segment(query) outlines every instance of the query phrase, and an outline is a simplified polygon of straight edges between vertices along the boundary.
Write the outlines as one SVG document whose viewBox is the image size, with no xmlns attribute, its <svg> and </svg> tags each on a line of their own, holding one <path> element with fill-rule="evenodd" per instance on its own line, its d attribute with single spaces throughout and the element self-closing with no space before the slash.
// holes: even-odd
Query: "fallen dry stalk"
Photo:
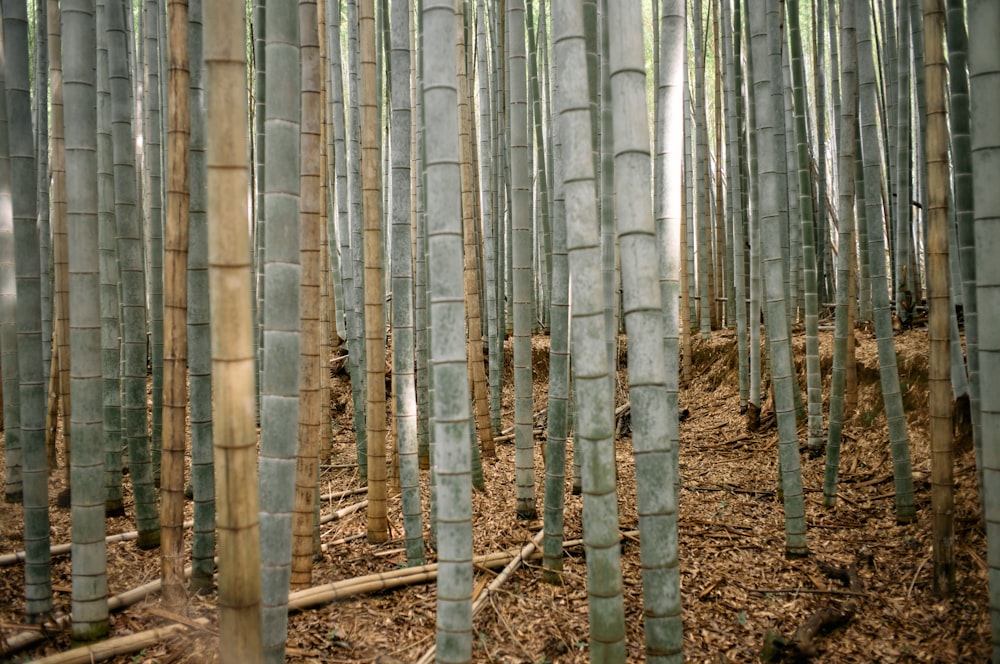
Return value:
<svg viewBox="0 0 1000 664">
<path fill-rule="evenodd" d="M 0 555 L 0 567 L 9 566 L 24 562 L 26 553 L 22 550 L 17 552 Z M 130 541 L 137 539 L 137 531 L 129 531 L 127 532 L 110 535 L 105 538 L 107 544 Z M 51 546 L 50 551 L 50 555 L 54 556 L 59 555 L 65 555 L 71 553 L 72 543 L 66 543 Z M 193 527 L 193 520 L 188 520 L 183 523 L 183 528 L 189 528 Z"/>
<path fill-rule="evenodd" d="M 364 500 L 356 503 L 343 508 L 335 512 L 322 516 L 319 522 L 321 526 L 332 521 L 341 519 L 349 515 L 366 508 L 368 504 L 368 500 Z"/>
<path fill-rule="evenodd" d="M 133 653 L 164 641 L 189 628 L 186 624 L 174 624 L 157 628 L 121 637 L 114 638 L 99 642 L 92 645 L 78 647 L 71 650 L 35 660 L 32 664 L 87 664 L 91 662 L 104 661 L 118 655 Z M 198 623 L 208 624 L 206 619 L 198 619 Z"/>
<path fill-rule="evenodd" d="M 432 581 L 437 578 L 438 564 L 433 563 L 421 566 L 405 568 L 347 579 L 307 589 L 290 594 L 288 603 L 289 611 L 302 610 L 341 599 L 361 594 Z M 489 568 L 501 567 L 509 563 L 516 555 L 510 552 L 499 552 L 476 557 L 472 560 L 474 565 Z"/>
<path fill-rule="evenodd" d="M 321 518 L 321 524 L 337 519 L 342 518 L 367 506 L 367 501 L 362 501 L 331 514 L 326 515 Z M 0 567 L 10 566 L 24 562 L 26 553 L 22 550 L 16 552 L 0 555 Z M 132 541 L 138 538 L 137 530 L 110 535 L 105 538 L 107 544 Z M 333 500 L 367 492 L 367 488 L 361 488 L 321 495 L 321 500 Z M 54 556 L 71 554 L 72 543 L 53 545 L 50 549 L 50 555 Z M 194 524 L 193 520 L 188 520 L 183 522 L 183 529 L 192 528 Z"/>
<path fill-rule="evenodd" d="M 43 629 L 36 629 L 23 632 L 5 640 L 1 645 L 0 655 L 6 656 L 32 646 L 37 643 L 46 639 L 48 635 L 65 629 L 70 625 L 71 615 L 61 615 L 51 623 L 46 623 Z M 128 607 L 140 601 L 160 589 L 161 581 L 158 579 L 110 598 L 108 602 L 109 611 L 114 612 Z M 193 569 L 189 566 L 184 569 L 185 578 L 190 578 Z"/>
<path fill-rule="evenodd" d="M 329 501 L 363 493 L 367 493 L 368 489 L 366 486 L 358 488 L 346 490 L 324 494 L 320 496 L 320 500 Z"/>
</svg>

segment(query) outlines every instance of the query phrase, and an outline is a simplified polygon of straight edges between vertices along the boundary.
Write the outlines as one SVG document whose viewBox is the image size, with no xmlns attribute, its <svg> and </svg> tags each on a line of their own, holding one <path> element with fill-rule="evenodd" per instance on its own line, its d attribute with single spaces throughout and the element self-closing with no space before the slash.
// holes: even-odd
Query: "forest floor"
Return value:
<svg viewBox="0 0 1000 664">
<path fill-rule="evenodd" d="M 955 506 L 957 594 L 948 600 L 936 597 L 932 589 L 929 437 L 927 431 L 927 337 L 919 328 L 895 337 L 908 424 L 918 511 L 915 524 L 897 526 L 886 420 L 882 408 L 875 341 L 870 331 L 856 331 L 859 384 L 859 403 L 845 424 L 837 508 L 822 508 L 823 459 L 801 454 L 810 556 L 792 561 L 784 556 L 784 512 L 777 496 L 777 431 L 774 425 L 753 433 L 740 413 L 735 334 L 723 331 L 693 345 L 694 380 L 681 390 L 680 401 L 690 414 L 681 425 L 680 547 L 685 653 L 688 662 L 757 662 L 768 632 L 789 639 L 812 616 L 839 616 L 841 621 L 814 639 L 815 662 L 988 662 L 991 655 L 984 537 L 979 508 L 974 455 L 967 438 L 956 437 Z M 475 619 L 474 662 L 573 663 L 589 661 L 585 558 L 581 546 L 566 548 L 561 586 L 543 583 L 540 561 L 530 560 L 497 590 Z M 335 601 L 289 616 L 288 662 L 415 662 L 435 641 L 435 592 L 432 584 L 416 584 Z M 405 567 L 399 498 L 390 498 L 391 541 L 377 545 L 366 543 L 364 509 L 322 526 L 322 541 L 330 545 L 315 564 L 315 585 Z M 541 522 L 515 519 L 513 442 L 497 443 L 497 460 L 483 464 L 487 491 L 474 494 L 474 553 L 520 550 L 541 529 Z M 111 662 L 217 662 L 216 596 L 191 596 L 183 613 L 187 618 L 206 618 L 209 623 Z M 323 493 L 358 487 L 347 378 L 337 374 L 331 406 L 336 440 L 321 479 Z M 639 537 L 627 533 L 622 540 L 628 660 L 644 662 Z M 158 578 L 160 554 L 124 542 L 108 545 L 109 592 L 113 595 Z M 23 623 L 23 574 L 20 566 L 0 567 L 0 631 L 4 641 L 28 629 Z M 630 429 L 625 421 L 616 443 L 621 531 L 638 529 Z M 179 622 L 162 611 L 158 594 L 112 616 L 111 636 L 120 636 Z M 0 554 L 23 548 L 21 506 L 0 503 Z M 546 407 L 548 338 L 536 337 L 534 345 L 535 412 Z M 52 558 L 56 611 L 70 611 L 70 557 Z M 61 631 L 4 661 L 20 661 L 70 649 L 69 635 Z M 567 479 L 566 540 L 581 538 L 580 496 L 571 495 Z M 52 510 L 53 543 L 70 541 L 69 510 Z M 825 396 L 829 390 L 832 332 L 820 334 Z M 504 396 L 503 427 L 513 425 L 513 392 L 509 380 Z M 364 497 L 360 495 L 322 504 L 324 514 L 349 506 Z M 800 376 L 804 370 L 804 340 L 800 331 L 793 340 Z M 108 519 L 108 534 L 132 530 L 129 518 Z M 543 434 L 536 434 L 536 481 L 541 487 Z M 476 568 L 476 592 L 497 573 Z M 850 588 L 835 577 L 849 566 L 856 574 Z M 52 475 L 52 497 L 62 488 L 61 471 Z M 131 495 L 126 481 L 126 509 L 131 514 Z M 804 450 L 805 424 L 798 433 Z M 628 398 L 619 388 L 619 405 Z"/>
</svg>

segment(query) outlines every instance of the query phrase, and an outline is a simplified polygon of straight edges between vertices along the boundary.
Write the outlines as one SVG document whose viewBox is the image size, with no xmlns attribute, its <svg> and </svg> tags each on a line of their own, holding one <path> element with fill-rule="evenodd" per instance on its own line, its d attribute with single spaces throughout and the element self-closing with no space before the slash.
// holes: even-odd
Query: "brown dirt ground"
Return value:
<svg viewBox="0 0 1000 664">
<path fill-rule="evenodd" d="M 958 441 L 955 468 L 957 595 L 949 600 L 935 597 L 931 588 L 929 461 L 926 404 L 927 337 L 922 329 L 896 335 L 916 486 L 917 523 L 896 525 L 886 422 L 882 412 L 874 340 L 869 332 L 858 330 L 859 405 L 845 425 L 839 505 L 833 510 L 822 509 L 823 460 L 802 455 L 810 556 L 796 561 L 784 557 L 782 506 L 777 497 L 776 429 L 750 433 L 740 412 L 734 333 L 722 331 L 694 345 L 695 378 L 680 394 L 691 415 L 681 426 L 680 466 L 682 475 L 680 537 L 686 658 L 693 662 L 744 662 L 756 660 L 768 629 L 789 637 L 815 611 L 855 603 L 851 619 L 817 638 L 817 662 L 987 662 L 990 654 L 985 541 L 980 518 L 973 452 L 965 441 Z M 537 560 L 519 569 L 475 619 L 474 662 L 588 662 L 586 574 L 582 548 L 566 550 L 562 585 L 543 584 Z M 290 616 L 288 662 L 413 662 L 434 643 L 435 587 L 418 585 L 342 600 Z M 519 521 L 514 517 L 513 444 L 499 443 L 496 462 L 484 465 L 488 491 L 474 495 L 475 554 L 518 548 L 540 530 L 540 521 Z M 332 547 L 316 563 L 313 580 L 318 584 L 405 566 L 398 496 L 390 500 L 391 542 L 371 546 L 362 536 Z M 209 629 L 189 633 L 112 662 L 209 662 L 217 660 L 215 595 L 190 597 L 185 615 L 210 619 Z M 331 405 L 336 441 L 321 480 L 323 492 L 357 487 L 347 378 L 337 375 Z M 628 661 L 644 661 L 638 538 L 625 537 L 622 542 Z M 158 577 L 158 551 L 141 551 L 130 541 L 108 546 L 109 590 L 113 595 Z M 19 566 L 0 568 L 0 626 L 4 639 L 22 631 L 23 579 Z M 624 532 L 637 527 L 631 442 L 627 426 L 617 441 L 621 527 Z M 118 637 L 170 622 L 155 613 L 160 603 L 156 595 L 112 617 L 111 634 Z M 0 503 L 0 554 L 20 549 L 22 527 L 20 506 Z M 546 405 L 548 338 L 534 340 L 535 411 Z M 56 610 L 69 612 L 71 579 L 68 555 L 52 560 Z M 364 511 L 322 527 L 324 543 L 365 533 Z M 843 595 L 844 585 L 824 573 L 822 564 L 847 565 L 856 561 L 863 595 Z M 566 538 L 581 537 L 580 496 L 566 495 Z M 61 632 L 10 662 L 69 649 L 68 635 Z M 69 510 L 52 510 L 53 542 L 69 541 Z M 827 391 L 831 353 L 831 332 L 822 332 L 821 353 Z M 503 426 L 513 423 L 512 390 L 509 382 L 504 397 Z M 131 530 L 128 518 L 108 519 L 108 534 Z M 542 483 L 541 436 L 537 436 L 536 481 Z M 360 496 L 322 505 L 324 513 L 349 505 Z M 795 335 L 795 352 L 802 371 L 804 344 L 801 333 Z M 62 488 L 61 472 L 53 475 L 52 496 Z M 477 570 L 476 585 L 495 574 Z"/>
</svg>

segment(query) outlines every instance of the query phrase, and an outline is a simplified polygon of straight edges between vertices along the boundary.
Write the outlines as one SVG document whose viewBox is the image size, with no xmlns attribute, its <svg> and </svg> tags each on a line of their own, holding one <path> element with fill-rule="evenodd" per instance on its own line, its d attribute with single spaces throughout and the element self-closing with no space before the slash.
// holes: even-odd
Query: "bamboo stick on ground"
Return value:
<svg viewBox="0 0 1000 664">
<path fill-rule="evenodd" d="M 366 508 L 368 504 L 368 500 L 364 500 L 356 503 L 343 508 L 335 512 L 321 516 L 320 521 L 320 525 L 328 523 L 335 520 L 341 519 L 349 515 L 362 510 Z"/>
<path fill-rule="evenodd" d="M 335 492 L 324 494 L 320 496 L 320 499 L 325 501 L 334 500 L 354 495 L 367 493 L 367 486 L 358 488 Z"/>
<path fill-rule="evenodd" d="M 293 593 L 289 597 L 289 611 L 300 610 L 363 593 L 390 589 L 402 586 L 428 582 L 437 578 L 438 564 L 432 564 L 395 570 L 356 577 L 318 586 Z M 500 567 L 508 563 L 516 555 L 510 552 L 498 552 L 475 557 L 473 561 L 475 565 L 491 568 Z"/>
<path fill-rule="evenodd" d="M 0 642 L 0 656 L 8 657 L 13 653 L 27 648 L 47 638 L 49 634 L 66 629 L 70 625 L 71 615 L 61 615 L 50 623 L 46 623 L 43 630 L 25 631 L 10 638 Z M 160 590 L 162 582 L 158 579 L 110 598 L 108 602 L 109 611 L 115 612 L 137 603 L 151 594 Z M 190 578 L 192 571 L 192 567 L 188 566 L 184 570 L 185 578 Z"/>
<path fill-rule="evenodd" d="M 107 660 L 118 655 L 133 653 L 162 642 L 190 628 L 184 624 L 173 624 L 164 627 L 160 627 L 126 636 L 109 639 L 91 645 L 78 647 L 71 650 L 35 660 L 32 664 L 85 664 Z M 208 624 L 207 619 L 199 619 L 198 623 Z"/>
<path fill-rule="evenodd" d="M 15 565 L 24 561 L 25 553 L 22 549 L 22 551 L 0 555 L 0 567 Z M 105 538 L 107 544 L 137 540 L 137 531 L 129 531 L 127 532 L 110 535 Z M 53 545 L 50 549 L 50 555 L 54 556 L 59 555 L 65 555 L 71 552 L 72 543 L 65 543 L 63 544 Z M 193 527 L 193 520 L 189 520 L 182 523 L 185 529 Z"/>
<path fill-rule="evenodd" d="M 359 503 L 353 504 L 335 512 L 321 517 L 321 524 L 342 518 L 362 509 L 368 504 L 366 500 Z M 0 567 L 16 565 L 23 562 L 25 557 L 24 550 L 0 555 Z M 137 540 L 137 531 L 129 531 L 124 533 L 110 535 L 105 538 L 107 544 Z M 321 497 L 324 501 L 366 492 L 365 488 L 328 494 Z M 52 546 L 49 553 L 53 556 L 70 554 L 72 545 L 69 543 Z M 187 520 L 182 524 L 185 529 L 193 527 L 193 520 Z"/>
</svg>

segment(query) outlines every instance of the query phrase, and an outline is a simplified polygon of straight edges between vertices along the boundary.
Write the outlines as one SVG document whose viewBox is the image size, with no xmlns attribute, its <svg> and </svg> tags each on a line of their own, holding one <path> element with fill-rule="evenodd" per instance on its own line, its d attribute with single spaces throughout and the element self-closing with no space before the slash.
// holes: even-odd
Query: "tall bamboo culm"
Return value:
<svg viewBox="0 0 1000 664">
<path fill-rule="evenodd" d="M 215 433 L 219 551 L 220 660 L 225 664 L 258 664 L 261 660 L 261 596 L 255 416 L 255 364 L 250 285 L 250 251 L 246 197 L 249 186 L 249 171 L 247 138 L 246 53 L 244 23 L 237 19 L 245 14 L 245 3 L 238 0 L 222 0 L 205 4 L 205 28 L 206 96 L 209 131 L 207 135 L 210 290 L 211 295 L 213 392 L 216 396 Z"/>
<path fill-rule="evenodd" d="M 321 214 L 321 110 L 319 37 L 316 0 L 299 0 L 298 7 L 300 24 L 301 92 L 300 181 L 300 246 L 301 268 L 300 296 L 301 318 L 300 367 L 300 399 L 298 417 L 298 446 L 296 467 L 291 580 L 292 587 L 301 588 L 310 585 L 315 547 L 314 536 L 315 516 L 318 500 L 319 463 L 322 410 L 320 382 L 323 366 L 320 355 L 322 330 L 321 301 L 321 247 L 324 241 L 325 229 Z"/>
<path fill-rule="evenodd" d="M 187 328 L 187 265 L 190 192 L 189 184 L 190 106 L 190 79 L 188 57 L 188 2 L 179 0 L 169 0 L 168 83 L 169 90 L 167 170 L 167 215 L 165 231 L 164 334 L 163 445 L 161 476 L 161 558 L 164 602 L 175 610 L 184 603 L 184 550 L 183 541 L 184 473 L 186 438 L 188 345 Z"/>
<path fill-rule="evenodd" d="M 369 500 L 367 534 L 369 542 L 382 542 L 388 538 L 386 495 L 386 453 L 384 295 L 382 245 L 382 217 L 380 129 L 376 75 L 374 0 L 358 0 L 361 80 L 361 177 L 364 238 L 364 300 L 365 334 L 367 470 Z"/>
<path fill-rule="evenodd" d="M 953 406 L 950 376 L 951 364 L 949 349 L 950 341 L 949 254 L 948 235 L 950 190 L 947 112 L 946 106 L 947 74 L 943 44 L 945 16 L 943 0 L 924 0 L 925 60 L 928 111 L 927 126 L 928 192 L 927 229 L 928 251 L 927 272 L 929 360 L 928 377 L 930 423 L 933 587 L 937 594 L 944 596 L 953 594 L 956 589 L 953 468 Z"/>
<path fill-rule="evenodd" d="M 52 590 L 50 574 L 48 484 L 47 462 L 45 458 L 45 387 L 41 355 L 41 324 L 39 250 L 37 227 L 35 151 L 31 139 L 30 118 L 29 45 L 27 11 L 24 0 L 3 0 L 3 49 L 6 62 L 7 110 L 11 183 L 13 230 L 15 250 L 15 281 L 18 295 L 16 309 L 21 437 L 23 456 L 23 495 L 26 530 L 25 541 L 27 556 L 25 567 L 25 612 L 30 622 L 42 621 L 52 609 Z"/>
</svg>

